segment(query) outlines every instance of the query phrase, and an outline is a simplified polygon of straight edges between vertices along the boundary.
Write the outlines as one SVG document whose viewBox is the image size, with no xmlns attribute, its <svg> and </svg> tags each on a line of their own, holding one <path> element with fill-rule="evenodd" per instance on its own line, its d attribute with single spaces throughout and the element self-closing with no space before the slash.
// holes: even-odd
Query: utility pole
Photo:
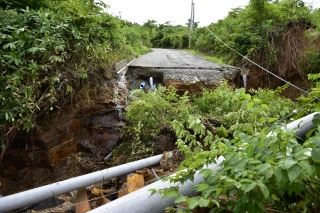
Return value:
<svg viewBox="0 0 320 213">
<path fill-rule="evenodd" d="M 119 19 L 121 19 L 121 13 L 123 12 L 119 11 Z"/>
<path fill-rule="evenodd" d="M 193 0 L 192 0 L 191 5 L 191 14 L 190 21 L 189 26 L 190 24 L 189 37 L 189 49 L 191 49 L 191 44 L 192 36 L 194 25 L 194 14 L 195 4 L 193 2 Z"/>
</svg>

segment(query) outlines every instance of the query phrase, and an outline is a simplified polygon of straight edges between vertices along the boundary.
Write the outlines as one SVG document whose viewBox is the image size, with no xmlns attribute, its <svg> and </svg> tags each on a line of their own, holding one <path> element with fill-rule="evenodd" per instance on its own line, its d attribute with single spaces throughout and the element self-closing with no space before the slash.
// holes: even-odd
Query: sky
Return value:
<svg viewBox="0 0 320 213">
<path fill-rule="evenodd" d="M 121 19 L 127 20 L 133 23 L 143 24 L 148 20 L 156 20 L 158 24 L 162 24 L 168 21 L 170 21 L 172 25 L 185 25 L 188 21 L 191 15 L 191 0 L 104 0 L 102 1 L 111 7 L 107 11 L 107 12 L 116 16 L 121 15 Z M 249 2 L 249 0 L 192 0 L 195 4 L 195 22 L 199 22 L 199 26 L 207 26 L 212 23 L 216 22 L 220 19 L 224 19 L 232 8 L 235 8 L 241 6 L 246 6 Z M 314 8 L 320 8 L 320 0 L 304 0 L 305 3 L 312 4 Z"/>
</svg>

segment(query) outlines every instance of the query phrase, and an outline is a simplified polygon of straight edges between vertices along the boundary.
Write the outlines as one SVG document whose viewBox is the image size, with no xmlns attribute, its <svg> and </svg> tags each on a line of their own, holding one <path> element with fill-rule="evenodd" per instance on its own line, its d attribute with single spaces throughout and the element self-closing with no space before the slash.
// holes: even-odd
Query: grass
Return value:
<svg viewBox="0 0 320 213">
<path fill-rule="evenodd" d="M 191 53 L 195 55 L 197 54 L 203 56 L 205 60 L 211 61 L 219 64 L 220 65 L 227 64 L 225 63 L 224 63 L 222 58 L 219 58 L 214 56 L 208 55 L 201 53 L 200 53 L 197 51 L 193 49 L 183 49 L 187 52 Z"/>
</svg>

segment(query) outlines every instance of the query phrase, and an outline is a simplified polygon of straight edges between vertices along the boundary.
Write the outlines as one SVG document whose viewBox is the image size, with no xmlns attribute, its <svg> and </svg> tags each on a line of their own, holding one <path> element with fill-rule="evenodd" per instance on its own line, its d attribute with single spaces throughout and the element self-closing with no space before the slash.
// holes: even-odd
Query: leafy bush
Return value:
<svg viewBox="0 0 320 213">
<path fill-rule="evenodd" d="M 99 1 L 68 0 L 64 1 L 38 1 L 39 4 L 46 3 L 46 7 L 34 5 L 37 10 L 29 9 L 28 4 L 36 4 L 36 1 L 18 1 L 24 5 L 15 7 L 24 9 L 12 9 L 4 10 L 0 8 L 0 15 L 2 19 L 0 25 L 0 66 L 1 70 L 0 83 L 0 134 L 2 151 L 1 156 L 8 144 L 9 140 L 18 129 L 29 131 L 33 126 L 37 114 L 41 111 L 48 113 L 52 110 L 56 101 L 70 93 L 81 79 L 86 78 L 89 72 L 94 74 L 101 69 L 108 70 L 113 64 L 119 60 L 141 54 L 148 51 L 142 44 L 135 32 L 124 34 L 118 19 L 102 11 L 105 5 Z"/>
<path fill-rule="evenodd" d="M 169 23 L 165 23 L 167 24 L 161 24 L 156 28 L 155 32 L 152 37 L 151 40 L 153 47 L 161 48 L 165 48 L 182 49 L 187 48 L 189 44 L 189 28 L 186 26 L 176 25 L 178 26 L 173 26 Z"/>
<path fill-rule="evenodd" d="M 294 106 L 291 100 L 280 97 L 280 93 L 286 87 L 281 87 L 276 90 L 261 89 L 257 90 L 252 90 L 250 91 L 252 95 L 246 94 L 243 88 L 233 90 L 225 82 L 216 89 L 212 91 L 204 89 L 201 97 L 194 98 L 193 108 L 198 110 L 202 116 L 209 116 L 218 121 L 231 132 L 236 131 L 244 131 L 248 133 L 253 133 L 261 128 L 265 125 L 269 125 L 275 121 L 288 115 L 292 112 Z"/>
<path fill-rule="evenodd" d="M 186 94 L 180 98 L 176 93 L 176 89 L 173 87 L 166 88 L 161 86 L 154 90 L 144 94 L 143 90 L 136 90 L 132 92 L 134 99 L 126 109 L 126 117 L 127 121 L 129 121 L 133 128 L 137 129 L 139 126 L 143 127 L 143 131 L 141 133 L 140 138 L 144 141 L 150 140 L 156 136 L 162 126 L 169 124 L 177 117 L 183 116 L 187 113 L 185 112 L 181 114 L 188 101 Z"/>
<path fill-rule="evenodd" d="M 320 98 L 320 82 L 317 82 L 316 84 L 311 90 L 308 95 L 309 96 L 301 96 L 297 101 L 297 108 L 302 108 L 303 110 L 298 111 L 297 115 L 295 116 L 298 118 L 303 116 L 307 113 L 319 112 L 320 110 L 320 104 L 319 106 Z"/>
<path fill-rule="evenodd" d="M 187 156 L 180 166 L 181 171 L 169 181 L 183 184 L 187 180 L 193 180 L 194 173 L 198 171 L 204 176 L 204 183 L 199 184 L 195 187 L 200 195 L 193 197 L 179 195 L 176 188 L 158 190 L 165 197 L 177 196 L 176 204 L 184 203 L 189 211 L 199 207 L 205 207 L 210 208 L 212 213 L 227 210 L 234 212 L 262 212 L 271 211 L 300 212 L 317 212 L 319 208 L 319 181 L 320 168 L 319 164 L 320 130 L 319 126 L 314 136 L 309 138 L 302 144 L 298 143 L 294 136 L 295 132 L 286 130 L 286 126 L 273 125 L 270 133 L 270 129 L 265 128 L 253 135 L 242 133 L 235 133 L 234 139 L 214 138 L 211 132 L 205 130 L 199 119 L 194 119 L 190 116 L 187 127 L 177 120 L 172 123 L 178 138 L 177 144 L 180 150 Z M 205 165 L 215 163 L 220 156 L 225 157 L 219 170 L 206 169 Z M 199 142 L 198 138 L 202 138 L 204 142 Z M 314 124 L 320 125 L 319 119 Z M 152 189 L 152 193 L 157 192 Z"/>
</svg>

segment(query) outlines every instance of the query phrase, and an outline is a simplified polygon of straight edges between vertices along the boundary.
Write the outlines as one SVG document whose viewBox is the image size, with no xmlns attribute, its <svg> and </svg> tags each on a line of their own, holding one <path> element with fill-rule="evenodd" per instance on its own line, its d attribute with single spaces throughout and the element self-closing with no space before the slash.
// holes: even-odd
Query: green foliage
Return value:
<svg viewBox="0 0 320 213">
<path fill-rule="evenodd" d="M 127 127 L 123 134 L 126 135 L 133 135 L 133 141 L 131 141 L 133 145 L 133 152 L 137 153 L 140 150 L 146 150 L 142 147 L 152 147 L 153 143 L 152 141 L 155 139 L 160 130 L 160 128 L 171 123 L 175 118 L 187 116 L 189 110 L 187 105 L 189 100 L 186 94 L 180 97 L 176 94 L 177 90 L 173 87 L 165 88 L 160 85 L 158 88 L 153 90 L 148 93 L 144 93 L 143 90 L 134 90 L 131 95 L 134 99 L 126 109 L 126 119 L 131 125 Z"/>
<path fill-rule="evenodd" d="M 189 28 L 185 26 L 177 25 L 178 26 L 173 26 L 169 23 L 164 23 L 166 24 L 160 24 L 155 30 L 155 32 L 151 40 L 153 47 L 162 48 L 166 48 L 183 49 L 188 47 L 189 43 Z"/>
<path fill-rule="evenodd" d="M 191 53 L 195 55 L 198 54 L 196 55 L 201 55 L 203 56 L 205 60 L 211 61 L 219 64 L 220 65 L 224 64 L 223 60 L 220 58 L 215 57 L 217 56 L 211 56 L 201 53 L 200 53 L 195 50 L 189 49 L 187 49 L 183 50 Z"/>
<path fill-rule="evenodd" d="M 261 89 L 257 90 L 251 90 L 251 94 L 246 94 L 243 88 L 234 90 L 225 83 L 213 91 L 204 89 L 201 97 L 194 98 L 193 108 L 198 110 L 202 116 L 210 116 L 214 119 L 219 121 L 230 131 L 243 131 L 249 133 L 253 133 L 261 128 L 265 125 L 271 124 L 275 121 L 286 116 L 292 112 L 294 105 L 289 99 L 281 98 L 280 94 L 287 86 L 281 87 L 276 90 Z"/>
<path fill-rule="evenodd" d="M 106 6 L 100 1 L 71 0 L 61 1 L 55 1 L 7 1 L 3 2 L 22 9 L 10 9 L 4 10 L 0 8 L 1 21 L 0 26 L 0 66 L 1 70 L 0 83 L 0 125 L 1 143 L 7 147 L 9 140 L 17 129 L 22 129 L 28 131 L 32 128 L 37 114 L 41 111 L 47 113 L 54 108 L 60 98 L 72 94 L 79 81 L 87 77 L 90 71 L 93 75 L 101 68 L 106 70 L 119 60 L 141 54 L 149 50 L 141 44 L 141 40 L 137 33 L 133 30 L 121 27 L 121 22 L 116 18 L 102 11 Z M 16 6 L 16 2 L 23 4 Z M 41 4 L 47 3 L 45 7 Z M 5 148 L 2 148 L 2 155 Z"/>
<path fill-rule="evenodd" d="M 297 118 L 304 116 L 306 112 L 307 113 L 319 112 L 320 110 L 320 104 L 319 106 L 320 100 L 320 83 L 319 80 L 316 84 L 311 90 L 308 95 L 309 96 L 302 96 L 299 98 L 298 99 L 297 104 L 297 108 L 303 108 L 303 111 L 299 111 L 296 116 Z"/>
<path fill-rule="evenodd" d="M 123 32 L 123 33 L 126 39 L 126 43 L 129 44 L 130 44 L 127 51 L 128 51 L 127 55 L 134 55 L 139 56 L 147 52 L 148 52 L 149 48 L 145 46 L 144 47 L 142 43 L 143 41 L 142 37 L 140 34 L 139 29 L 135 29 L 134 27 L 125 26 L 122 28 Z M 148 41 L 148 39 L 144 39 L 144 41 Z"/>
<path fill-rule="evenodd" d="M 258 51 L 265 52 L 266 55 L 271 55 L 271 50 L 268 49 L 271 44 L 270 38 L 267 38 L 272 34 L 279 34 L 284 28 L 286 26 L 296 20 L 303 20 L 308 24 L 312 19 L 315 20 L 317 19 L 312 17 L 317 15 L 317 13 L 312 14 L 312 10 L 305 6 L 303 2 L 299 0 L 284 0 L 271 2 L 266 0 L 251 0 L 249 4 L 244 8 L 235 8 L 230 11 L 225 19 L 220 20 L 216 23 L 209 24 L 208 28 L 223 41 L 244 56 L 250 57 Z M 228 64 L 238 64 L 243 58 L 234 52 L 214 38 L 206 28 L 198 28 L 194 34 L 193 45 L 196 50 L 207 54 L 211 54 L 219 58 L 223 58 Z"/>
<path fill-rule="evenodd" d="M 308 74 L 308 80 L 312 81 L 310 82 L 315 82 L 319 81 L 320 77 L 319 75 L 320 65 L 320 51 L 312 50 L 314 51 L 310 51 L 307 53 L 306 62 L 304 62 L 308 64 L 307 70 Z"/>
<path fill-rule="evenodd" d="M 173 87 L 164 88 L 160 85 L 152 91 L 146 93 L 142 90 L 134 90 L 131 92 L 132 100 L 126 110 L 126 119 L 131 125 L 126 126 L 121 136 L 131 136 L 131 139 L 126 143 L 130 144 L 130 151 L 131 151 L 128 161 L 139 159 L 153 155 L 153 147 L 154 141 L 160 131 L 161 127 L 168 125 L 176 118 L 186 117 L 189 113 L 188 103 L 189 99 L 186 93 L 180 97 L 176 94 L 177 90 Z"/>
<path fill-rule="evenodd" d="M 320 181 L 318 177 L 320 170 L 319 164 L 320 126 L 315 134 L 302 144 L 298 143 L 294 136 L 295 132 L 285 130 L 286 126 L 273 125 L 271 129 L 272 135 L 269 129 L 263 129 L 253 135 L 242 133 L 235 133 L 234 139 L 214 138 L 198 121 L 194 121 L 197 125 L 189 125 L 183 129 L 183 123 L 176 120 L 173 125 L 178 137 L 177 146 L 187 156 L 180 166 L 181 171 L 174 177 L 170 178 L 170 182 L 178 182 L 182 184 L 188 180 L 192 181 L 194 175 L 197 171 L 204 176 L 204 182 L 195 186 L 199 196 L 189 197 L 177 194 L 177 189 L 163 189 L 159 191 L 166 197 L 177 197 L 176 203 L 186 202 L 188 210 L 192 210 L 196 207 L 209 207 L 213 213 L 228 210 L 234 212 L 266 212 L 266 207 L 287 212 L 315 212 L 319 207 L 319 185 Z M 218 162 L 218 157 L 221 161 L 221 156 L 223 156 L 221 167 L 213 170 L 206 167 L 206 165 Z M 203 138 L 204 144 L 196 139 Z M 200 120 L 190 117 L 189 124 L 191 120 Z"/>
<path fill-rule="evenodd" d="M 25 9 L 28 7 L 32 9 L 39 9 L 42 7 L 48 7 L 49 3 L 49 1 L 45 0 L 1 0 L 0 3 L 0 7 L 2 7 L 4 9 Z"/>
</svg>

